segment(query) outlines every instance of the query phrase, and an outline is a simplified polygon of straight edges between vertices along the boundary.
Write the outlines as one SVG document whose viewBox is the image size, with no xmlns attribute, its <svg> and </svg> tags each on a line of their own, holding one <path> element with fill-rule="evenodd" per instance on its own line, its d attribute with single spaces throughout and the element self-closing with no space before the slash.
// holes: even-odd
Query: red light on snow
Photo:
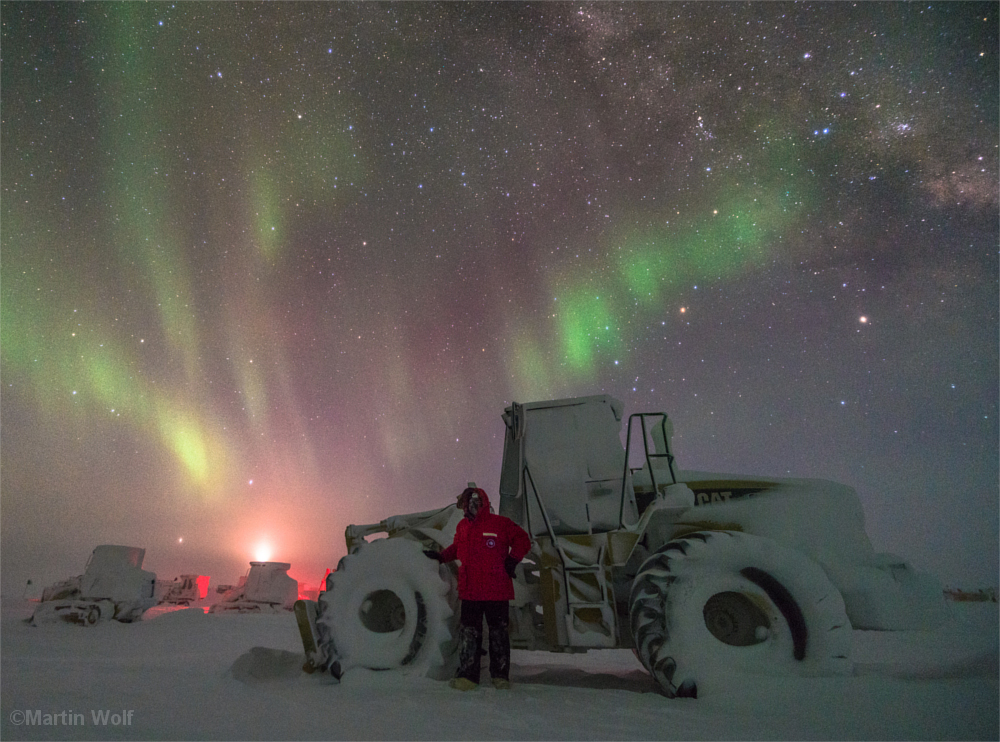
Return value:
<svg viewBox="0 0 1000 742">
<path fill-rule="evenodd" d="M 210 579 L 210 576 L 204 575 L 199 575 L 197 578 L 197 583 L 199 598 L 201 601 L 207 597 Z"/>
<path fill-rule="evenodd" d="M 305 581 L 299 581 L 299 599 L 308 600 L 317 600 L 319 594 L 325 590 L 326 584 L 326 577 L 333 571 L 327 568 L 323 578 L 316 586 L 309 586 Z"/>
</svg>

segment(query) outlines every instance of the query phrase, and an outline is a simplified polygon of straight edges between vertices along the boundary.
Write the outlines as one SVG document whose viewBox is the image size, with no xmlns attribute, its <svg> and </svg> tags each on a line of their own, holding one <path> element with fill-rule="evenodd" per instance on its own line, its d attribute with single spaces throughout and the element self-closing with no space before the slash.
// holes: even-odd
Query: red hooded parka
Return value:
<svg viewBox="0 0 1000 742">
<path fill-rule="evenodd" d="M 474 520 L 463 518 L 457 527 L 453 543 L 441 552 L 441 562 L 449 562 L 459 558 L 458 587 L 459 598 L 464 600 L 496 601 L 512 600 L 514 596 L 513 582 L 504 569 L 504 561 L 508 555 L 520 562 L 532 546 L 527 533 L 509 518 L 491 513 L 487 494 L 481 489 L 476 489 L 482 504 Z"/>
</svg>

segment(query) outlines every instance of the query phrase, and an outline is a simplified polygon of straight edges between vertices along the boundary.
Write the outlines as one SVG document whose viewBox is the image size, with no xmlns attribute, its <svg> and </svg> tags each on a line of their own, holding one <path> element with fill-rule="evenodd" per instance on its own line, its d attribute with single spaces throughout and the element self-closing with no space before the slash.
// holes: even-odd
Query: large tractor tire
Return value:
<svg viewBox="0 0 1000 742">
<path fill-rule="evenodd" d="M 800 675 L 834 675 L 850 673 L 851 625 L 845 613 L 843 599 L 819 565 L 800 552 L 781 546 L 772 540 L 738 532 L 696 532 L 670 542 L 644 562 L 633 583 L 630 601 L 631 629 L 639 659 L 669 697 L 697 697 L 699 688 L 710 688 L 713 679 L 735 674 Z"/>
<path fill-rule="evenodd" d="M 337 678 L 353 666 L 379 670 L 398 669 L 438 679 L 447 678 L 454 671 L 456 655 L 456 598 L 455 583 L 450 568 L 426 557 L 420 544 L 404 538 L 378 540 L 343 558 L 337 570 L 328 577 L 330 588 L 319 597 L 316 622 L 325 640 L 331 673 Z"/>
</svg>

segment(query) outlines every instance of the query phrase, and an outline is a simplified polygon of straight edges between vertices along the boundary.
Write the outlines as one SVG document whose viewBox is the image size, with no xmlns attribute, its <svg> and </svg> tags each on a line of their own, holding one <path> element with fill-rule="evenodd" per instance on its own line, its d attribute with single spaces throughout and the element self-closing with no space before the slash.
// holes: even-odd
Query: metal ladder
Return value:
<svg viewBox="0 0 1000 742">
<path fill-rule="evenodd" d="M 522 491 L 527 492 L 529 483 L 534 495 L 551 541 L 560 561 L 558 569 L 561 578 L 566 609 L 564 616 L 567 638 L 569 646 L 592 647 L 615 647 L 617 631 L 613 601 L 610 596 L 602 562 L 605 550 L 603 543 L 598 549 L 596 556 L 581 563 L 578 558 L 584 555 L 580 546 L 556 535 L 527 465 L 522 468 Z M 591 611 L 599 618 L 596 623 L 581 615 L 580 611 Z M 567 549 L 578 552 L 573 555 L 567 554 Z M 589 575 L 593 577 L 593 584 L 590 583 Z"/>
<path fill-rule="evenodd" d="M 603 565 L 605 545 L 598 547 L 596 558 L 590 564 L 579 562 L 567 553 L 563 542 L 556 541 L 555 545 L 561 557 L 564 577 L 566 609 L 565 618 L 569 646 L 594 647 L 612 647 L 616 645 L 617 628 L 613 601 L 610 596 Z"/>
</svg>

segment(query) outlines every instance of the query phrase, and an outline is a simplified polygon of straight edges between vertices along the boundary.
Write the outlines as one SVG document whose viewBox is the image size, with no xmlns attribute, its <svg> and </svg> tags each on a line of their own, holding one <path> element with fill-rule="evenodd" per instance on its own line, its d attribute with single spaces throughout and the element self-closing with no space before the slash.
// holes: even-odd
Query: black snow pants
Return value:
<svg viewBox="0 0 1000 742">
<path fill-rule="evenodd" d="M 509 680 L 510 662 L 510 643 L 508 630 L 509 616 L 509 601 L 477 601 L 461 600 L 461 624 L 459 630 L 459 665 L 457 676 L 478 684 L 480 677 L 483 617 L 487 619 L 488 630 L 490 673 L 491 678 Z"/>
</svg>

